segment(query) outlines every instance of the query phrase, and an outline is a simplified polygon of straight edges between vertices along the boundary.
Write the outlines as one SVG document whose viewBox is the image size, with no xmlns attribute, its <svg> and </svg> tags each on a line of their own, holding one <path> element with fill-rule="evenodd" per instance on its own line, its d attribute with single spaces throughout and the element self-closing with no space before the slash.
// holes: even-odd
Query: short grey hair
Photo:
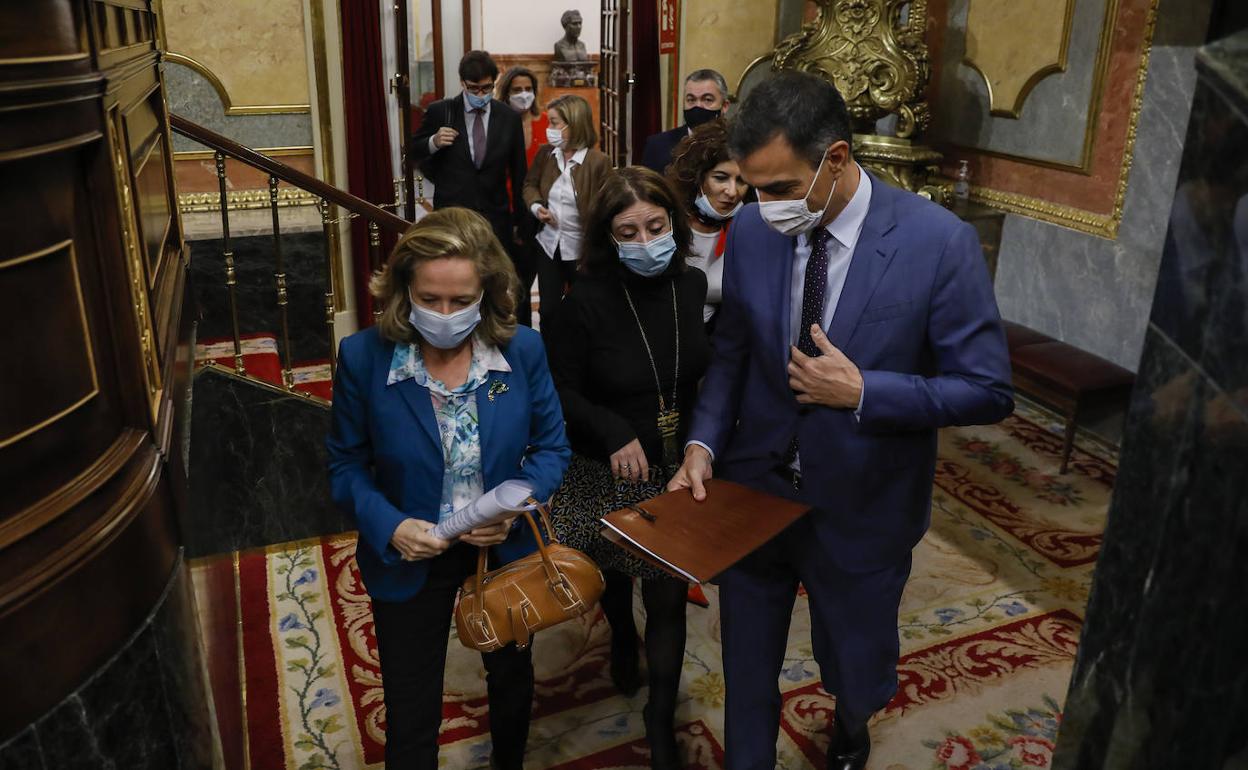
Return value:
<svg viewBox="0 0 1248 770">
<path fill-rule="evenodd" d="M 721 98 L 726 102 L 729 97 L 729 90 L 725 79 L 723 75 L 717 71 L 712 69 L 698 69 L 689 74 L 685 79 L 685 83 L 696 82 L 713 81 L 721 94 Z"/>
</svg>

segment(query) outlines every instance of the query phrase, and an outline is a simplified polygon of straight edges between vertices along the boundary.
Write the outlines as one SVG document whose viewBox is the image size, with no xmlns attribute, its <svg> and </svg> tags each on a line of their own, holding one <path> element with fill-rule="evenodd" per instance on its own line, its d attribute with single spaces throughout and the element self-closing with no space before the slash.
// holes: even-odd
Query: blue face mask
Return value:
<svg viewBox="0 0 1248 770">
<path fill-rule="evenodd" d="M 663 273 L 669 266 L 676 251 L 676 244 L 673 231 L 669 229 L 666 233 L 645 243 L 626 242 L 622 243 L 615 239 L 620 260 L 629 270 L 643 277 L 654 277 Z"/>
<path fill-rule="evenodd" d="M 484 109 L 490 102 L 492 97 L 488 94 L 484 95 L 477 95 L 465 90 L 464 93 L 469 106 L 474 109 Z"/>
<path fill-rule="evenodd" d="M 447 350 L 455 348 L 469 336 L 481 321 L 480 311 L 481 299 L 462 309 L 450 314 L 445 314 L 420 306 L 412 298 L 409 290 L 409 299 L 411 306 L 409 321 L 422 338 L 435 348 Z"/>
</svg>

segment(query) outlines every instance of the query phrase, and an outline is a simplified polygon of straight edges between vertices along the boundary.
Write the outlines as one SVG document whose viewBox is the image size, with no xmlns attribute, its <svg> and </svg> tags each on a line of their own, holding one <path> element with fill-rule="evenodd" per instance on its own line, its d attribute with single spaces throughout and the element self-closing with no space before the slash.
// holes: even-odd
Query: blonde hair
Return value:
<svg viewBox="0 0 1248 770">
<path fill-rule="evenodd" d="M 547 110 L 556 110 L 568 127 L 567 146 L 574 149 L 593 148 L 597 142 L 597 135 L 594 127 L 591 107 L 585 99 L 577 95 L 567 94 L 556 98 L 547 105 Z"/>
<path fill-rule="evenodd" d="M 416 342 L 420 337 L 408 320 L 411 310 L 409 289 L 419 265 L 439 258 L 462 258 L 472 261 L 483 288 L 480 323 L 475 332 L 485 343 L 502 346 L 511 339 L 516 330 L 515 297 L 519 280 L 509 257 L 499 242 L 487 220 L 476 212 L 464 208 L 452 207 L 434 211 L 412 226 L 399 238 L 384 267 L 372 275 L 368 288 L 382 310 L 376 324 L 383 338 L 398 343 Z"/>
</svg>

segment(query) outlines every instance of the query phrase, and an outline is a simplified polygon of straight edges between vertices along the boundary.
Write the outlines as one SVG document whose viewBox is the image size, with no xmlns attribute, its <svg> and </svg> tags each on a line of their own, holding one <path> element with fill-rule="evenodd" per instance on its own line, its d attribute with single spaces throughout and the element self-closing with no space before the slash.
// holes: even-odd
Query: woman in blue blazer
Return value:
<svg viewBox="0 0 1248 770">
<path fill-rule="evenodd" d="M 335 501 L 356 520 L 359 529 L 358 566 L 372 602 L 383 681 L 387 725 L 386 768 L 436 768 L 446 650 L 456 590 L 475 568 L 477 547 L 490 546 L 495 563 L 506 563 L 536 550 L 532 532 L 510 520 L 471 531 L 450 542 L 430 533 L 436 523 L 506 480 L 527 484 L 537 499 L 548 500 L 559 486 L 570 457 L 561 410 L 539 334 L 514 322 L 515 271 L 484 217 L 465 209 L 450 208 L 431 213 L 401 236 L 384 270 L 374 276 L 369 288 L 382 311 L 377 325 L 341 341 L 328 446 L 331 489 Z M 494 767 L 521 768 L 528 732 L 533 686 L 531 648 L 521 651 L 512 646 L 482 656 L 486 668 Z"/>
</svg>

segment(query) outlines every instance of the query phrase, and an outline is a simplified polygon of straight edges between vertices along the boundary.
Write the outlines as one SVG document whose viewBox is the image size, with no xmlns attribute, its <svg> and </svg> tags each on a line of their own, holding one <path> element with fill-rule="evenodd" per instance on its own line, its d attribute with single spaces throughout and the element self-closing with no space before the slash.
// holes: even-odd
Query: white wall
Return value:
<svg viewBox="0 0 1248 770">
<path fill-rule="evenodd" d="M 564 34 L 558 20 L 565 10 L 575 9 L 580 11 L 584 20 L 581 39 L 590 54 L 598 53 L 600 48 L 601 4 L 575 0 L 480 0 L 482 42 L 485 49 L 496 54 L 535 53 L 553 53 L 554 43 Z"/>
</svg>

